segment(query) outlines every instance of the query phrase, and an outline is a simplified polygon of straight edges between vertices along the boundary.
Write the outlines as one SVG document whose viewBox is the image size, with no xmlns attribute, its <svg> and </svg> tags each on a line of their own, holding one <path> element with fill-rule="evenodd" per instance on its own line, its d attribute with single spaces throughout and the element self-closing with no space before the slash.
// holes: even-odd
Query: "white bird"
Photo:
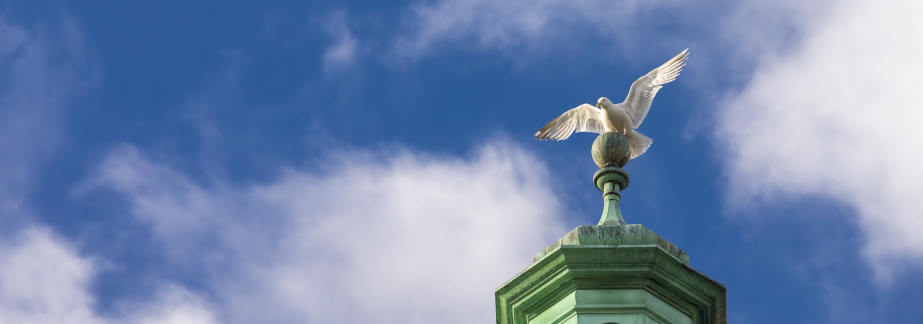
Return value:
<svg viewBox="0 0 923 324">
<path fill-rule="evenodd" d="M 563 140 L 569 138 L 573 132 L 591 132 L 596 133 L 615 132 L 625 135 L 629 142 L 631 150 L 631 160 L 646 152 L 652 142 L 652 139 L 634 130 L 641 125 L 651 106 L 654 97 L 663 85 L 676 79 L 684 66 L 688 55 L 688 48 L 677 55 L 638 79 L 633 83 L 625 100 L 618 104 L 614 104 L 606 97 L 599 98 L 595 107 L 586 103 L 569 110 L 553 120 L 536 132 L 534 136 L 542 141 L 546 139 Z"/>
</svg>

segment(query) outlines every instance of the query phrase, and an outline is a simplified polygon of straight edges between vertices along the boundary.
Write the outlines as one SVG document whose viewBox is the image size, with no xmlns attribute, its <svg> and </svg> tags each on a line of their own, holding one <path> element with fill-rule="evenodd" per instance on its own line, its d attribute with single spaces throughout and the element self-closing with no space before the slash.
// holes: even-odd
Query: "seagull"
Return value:
<svg viewBox="0 0 923 324">
<path fill-rule="evenodd" d="M 654 97 L 664 84 L 675 80 L 684 66 L 688 55 L 687 48 L 674 57 L 633 82 L 626 98 L 623 102 L 615 104 L 606 97 L 599 98 L 595 107 L 587 103 L 578 106 L 567 111 L 544 126 L 533 135 L 540 140 L 564 140 L 568 138 L 575 132 L 589 132 L 596 133 L 615 132 L 626 136 L 629 142 L 631 154 L 630 159 L 634 159 L 644 153 L 652 143 L 652 139 L 635 130 L 641 125 L 651 106 Z"/>
</svg>

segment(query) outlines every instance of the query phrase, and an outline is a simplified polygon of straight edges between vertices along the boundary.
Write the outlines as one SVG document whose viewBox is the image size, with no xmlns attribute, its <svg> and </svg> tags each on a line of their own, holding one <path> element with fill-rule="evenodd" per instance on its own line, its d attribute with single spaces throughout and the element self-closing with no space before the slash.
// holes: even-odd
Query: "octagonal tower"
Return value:
<svg viewBox="0 0 923 324">
<path fill-rule="evenodd" d="M 640 224 L 626 224 L 619 209 L 620 194 L 628 185 L 629 176 L 622 168 L 629 160 L 629 143 L 622 134 L 604 133 L 593 142 L 592 155 L 600 169 L 594 176 L 593 181 L 596 187 L 603 192 L 604 207 L 600 222 L 594 226 L 580 226 L 571 231 L 536 255 L 531 266 L 496 290 L 497 323 L 502 324 L 651 324 L 726 324 L 726 289 L 722 284 L 698 272 L 689 265 L 689 254 Z"/>
</svg>

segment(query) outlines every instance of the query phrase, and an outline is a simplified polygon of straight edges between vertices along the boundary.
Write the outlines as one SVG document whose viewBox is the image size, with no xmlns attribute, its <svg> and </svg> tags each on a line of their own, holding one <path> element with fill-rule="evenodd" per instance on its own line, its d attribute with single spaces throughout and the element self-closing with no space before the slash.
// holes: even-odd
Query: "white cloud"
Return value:
<svg viewBox="0 0 923 324">
<path fill-rule="evenodd" d="M 503 1 L 481 0 L 442 0 L 430 2 L 419 2 L 412 6 L 411 12 L 406 20 L 406 34 L 398 38 L 394 49 L 396 53 L 403 56 L 416 57 L 428 54 L 434 46 L 446 42 L 454 42 L 480 49 L 506 49 L 539 46 L 561 46 L 560 42 L 547 44 L 548 40 L 557 36 L 562 32 L 583 31 L 601 32 L 607 35 L 614 35 L 618 37 L 609 42 L 630 41 L 640 37 L 638 31 L 647 29 L 650 24 L 637 24 L 639 18 L 648 19 L 641 12 L 646 9 L 656 8 L 675 1 L 596 1 L 586 0 L 566 1 L 544 0 L 535 1 L 519 0 Z M 574 51 L 593 48 L 589 46 L 574 46 Z M 645 42 L 646 47 L 657 46 L 649 42 Z M 515 55 L 522 55 L 521 51 Z"/>
<path fill-rule="evenodd" d="M 0 323 L 97 323 L 101 320 L 92 312 L 94 300 L 87 290 L 93 271 L 92 263 L 78 256 L 75 251 L 50 234 L 46 229 L 30 228 L 21 231 L 14 240 L 0 241 L 0 260 L 4 260 L 0 272 Z"/>
<path fill-rule="evenodd" d="M 215 280 L 209 284 L 224 315 L 237 323 L 293 322 L 458 323 L 489 322 L 494 319 L 493 290 L 529 264 L 530 257 L 564 230 L 556 218 L 560 210 L 550 190 L 545 170 L 534 157 L 512 144 L 491 144 L 481 149 L 471 158 L 433 157 L 401 150 L 397 153 L 341 152 L 319 171 L 287 170 L 277 180 L 261 185 L 196 184 L 179 172 L 149 160 L 130 147 L 119 148 L 106 160 L 93 183 L 122 193 L 130 203 L 133 215 L 148 223 L 173 251 L 192 250 L 198 257 L 173 259 L 207 269 Z M 204 245 L 188 240 L 190 236 L 214 238 Z"/>
<path fill-rule="evenodd" d="M 199 296 L 179 286 L 165 285 L 153 301 L 147 301 L 140 303 L 126 315 L 113 322 L 120 323 L 157 324 L 200 324 L 219 323 L 217 316 L 213 313 L 208 304 Z"/>
<path fill-rule="evenodd" d="M 347 15 L 343 12 L 336 12 L 327 19 L 324 28 L 329 37 L 333 39 L 333 43 L 324 50 L 323 57 L 323 66 L 324 70 L 329 72 L 347 67 L 354 62 L 357 50 L 357 41 L 350 29 L 347 23 Z"/>
<path fill-rule="evenodd" d="M 215 317 L 199 297 L 178 287 L 166 286 L 156 298 L 144 301 L 121 315 L 101 315 L 95 309 L 95 299 L 90 287 L 97 268 L 90 258 L 82 256 L 66 241 L 53 235 L 50 231 L 39 226 L 29 226 L 21 229 L 11 238 L 0 241 L 0 260 L 4 260 L 0 272 L 0 323 L 42 324 L 47 323 L 137 323 L 192 324 L 217 323 Z"/>
<path fill-rule="evenodd" d="M 803 29 L 798 42 L 788 50 L 769 56 L 755 70 L 752 78 L 741 92 L 730 96 L 720 110 L 717 138 L 727 149 L 725 160 L 731 183 L 732 201 L 744 205 L 755 200 L 769 201 L 789 197 L 829 197 L 854 208 L 858 217 L 857 222 L 866 239 L 861 253 L 875 270 L 878 282 L 887 282 L 896 271 L 909 264 L 923 265 L 923 237 L 916 232 L 923 224 L 923 212 L 917 200 L 923 196 L 923 146 L 919 143 L 923 135 L 923 93 L 919 89 L 919 76 L 923 74 L 922 22 L 917 17 L 923 10 L 923 3 L 908 1 L 843 1 L 824 8 L 825 15 L 793 15 Z M 813 2 L 802 2 L 801 12 L 819 12 Z"/>
</svg>

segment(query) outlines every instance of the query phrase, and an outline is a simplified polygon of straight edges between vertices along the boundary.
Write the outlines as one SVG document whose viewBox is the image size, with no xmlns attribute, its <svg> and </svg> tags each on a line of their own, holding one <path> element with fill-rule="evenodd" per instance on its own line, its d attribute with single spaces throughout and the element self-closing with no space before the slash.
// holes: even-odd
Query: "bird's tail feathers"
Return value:
<svg viewBox="0 0 923 324">
<path fill-rule="evenodd" d="M 636 131 L 632 131 L 626 136 L 629 142 L 631 154 L 630 159 L 633 159 L 645 153 L 652 143 L 654 141 L 650 138 Z"/>
</svg>

